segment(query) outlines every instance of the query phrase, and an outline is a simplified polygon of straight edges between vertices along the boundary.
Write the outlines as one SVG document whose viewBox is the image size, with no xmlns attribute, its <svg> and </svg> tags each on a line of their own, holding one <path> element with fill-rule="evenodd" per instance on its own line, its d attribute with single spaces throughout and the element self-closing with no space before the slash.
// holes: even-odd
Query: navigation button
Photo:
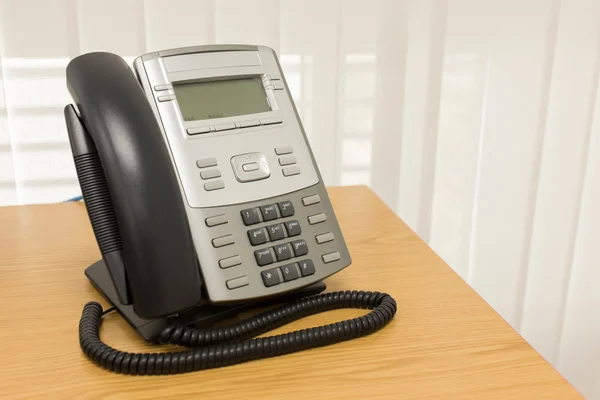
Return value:
<svg viewBox="0 0 600 400">
<path fill-rule="evenodd" d="M 259 169 L 259 167 L 257 163 L 253 162 L 254 163 L 243 164 L 242 167 L 243 171 L 248 172 L 255 171 Z"/>
<path fill-rule="evenodd" d="M 231 158 L 231 164 L 237 180 L 243 183 L 255 181 L 268 178 L 270 175 L 270 170 L 265 156 L 260 153 L 249 153 L 245 154 L 237 155 Z M 258 169 L 250 171 L 246 171 L 243 166 L 247 164 L 251 164 L 255 162 L 258 166 Z"/>
</svg>

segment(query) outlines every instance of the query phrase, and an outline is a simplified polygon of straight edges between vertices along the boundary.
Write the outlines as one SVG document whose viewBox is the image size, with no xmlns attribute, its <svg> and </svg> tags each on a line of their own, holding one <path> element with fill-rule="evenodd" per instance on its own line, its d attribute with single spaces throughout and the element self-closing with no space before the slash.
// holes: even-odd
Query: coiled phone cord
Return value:
<svg viewBox="0 0 600 400">
<path fill-rule="evenodd" d="M 183 327 L 166 328 L 160 335 L 159 343 L 195 347 L 186 351 L 157 353 L 130 353 L 117 350 L 105 344 L 99 337 L 99 329 L 104 311 L 98 302 L 89 302 L 84 307 L 79 326 L 80 345 L 85 354 L 98 365 L 117 373 L 147 375 L 174 374 L 220 367 L 263 358 L 267 358 L 332 344 L 368 335 L 384 327 L 396 314 L 396 302 L 390 295 L 378 292 L 352 291 L 340 291 L 306 297 L 262 313 L 226 327 L 217 327 L 206 329 Z M 252 337 L 306 316 L 330 310 L 342 308 L 368 309 L 373 310 L 364 316 L 335 323 L 268 337 L 256 338 Z"/>
</svg>

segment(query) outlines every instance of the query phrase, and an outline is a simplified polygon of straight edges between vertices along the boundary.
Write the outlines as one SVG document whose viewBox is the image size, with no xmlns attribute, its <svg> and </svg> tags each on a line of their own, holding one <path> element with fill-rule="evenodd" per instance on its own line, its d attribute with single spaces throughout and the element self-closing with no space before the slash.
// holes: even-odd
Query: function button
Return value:
<svg viewBox="0 0 600 400">
<path fill-rule="evenodd" d="M 202 179 L 210 179 L 214 178 L 221 177 L 221 172 L 218 168 L 214 168 L 216 169 L 213 169 L 201 171 L 200 175 Z"/>
<path fill-rule="evenodd" d="M 255 208 L 249 208 L 251 209 L 246 209 L 241 211 L 241 215 L 244 223 L 246 226 L 256 224 L 259 222 L 259 217 L 258 210 Z"/>
<path fill-rule="evenodd" d="M 297 268 L 295 263 L 290 264 L 284 265 L 280 267 L 283 277 L 284 281 L 289 281 L 297 279 L 299 276 Z"/>
<path fill-rule="evenodd" d="M 171 84 L 164 84 L 160 85 L 155 85 L 154 88 L 155 91 L 163 91 L 170 90 L 173 88 Z"/>
<path fill-rule="evenodd" d="M 209 133 L 210 131 L 210 127 L 206 126 L 204 127 L 188 128 L 187 131 L 188 134 L 192 135 L 196 134 L 200 134 Z"/>
<path fill-rule="evenodd" d="M 204 188 L 206 191 L 210 191 L 222 189 L 225 187 L 224 181 L 220 180 L 216 180 L 214 181 L 208 182 L 204 184 Z"/>
<path fill-rule="evenodd" d="M 296 220 L 291 221 L 285 222 L 287 232 L 289 237 L 293 236 L 297 236 L 301 234 L 301 228 L 299 222 Z"/>
<path fill-rule="evenodd" d="M 221 269 L 224 269 L 239 265 L 241 264 L 241 258 L 239 255 L 235 255 L 237 256 L 234 256 L 219 260 L 219 265 Z"/>
<path fill-rule="evenodd" d="M 267 233 L 265 228 L 259 228 L 251 230 L 247 232 L 250 243 L 254 246 L 266 243 L 268 241 L 267 238 Z"/>
<path fill-rule="evenodd" d="M 311 275 L 315 273 L 315 267 L 313 262 L 309 259 L 305 260 L 303 260 L 299 262 L 298 263 L 302 276 L 307 276 Z"/>
<path fill-rule="evenodd" d="M 320 213 L 320 214 L 313 215 L 308 217 L 308 221 L 311 225 L 319 223 L 326 221 L 326 216 L 324 213 Z"/>
<path fill-rule="evenodd" d="M 273 268 L 275 269 L 271 269 L 263 271 L 261 273 L 264 285 L 267 287 L 273 286 L 278 284 L 281 283 L 281 279 L 279 273 L 278 268 Z"/>
<path fill-rule="evenodd" d="M 214 130 L 218 132 L 223 131 L 235 129 L 236 127 L 235 123 L 231 122 L 232 123 L 226 123 L 215 125 L 214 126 Z"/>
<path fill-rule="evenodd" d="M 317 194 L 302 198 L 302 202 L 304 206 L 308 206 L 314 204 L 321 202 L 319 201 L 321 200 L 319 195 Z"/>
<path fill-rule="evenodd" d="M 269 204 L 271 205 L 261 206 L 260 208 L 262 215 L 264 221 L 268 221 L 273 220 L 278 218 L 277 213 L 277 205 L 275 204 Z"/>
<path fill-rule="evenodd" d="M 328 263 L 339 260 L 341 257 L 340 253 L 336 251 L 336 252 L 326 254 L 322 255 L 322 259 L 324 263 Z"/>
<path fill-rule="evenodd" d="M 285 238 L 284 228 L 283 224 L 277 224 L 273 225 L 267 226 L 267 228 L 269 235 L 271 241 L 274 241 L 279 240 Z"/>
<path fill-rule="evenodd" d="M 332 241 L 334 240 L 334 234 L 330 232 L 328 233 L 326 233 L 318 235 L 315 238 L 317 243 L 320 244 Z"/>
<path fill-rule="evenodd" d="M 265 119 L 261 119 L 260 121 L 261 125 L 266 125 L 279 124 L 283 122 L 282 119 L 278 118 L 267 118 Z"/>
<path fill-rule="evenodd" d="M 289 154 L 293 153 L 293 148 L 290 146 L 282 146 L 278 147 L 275 147 L 274 150 L 277 156 L 278 155 L 282 155 Z"/>
<path fill-rule="evenodd" d="M 242 165 L 242 169 L 244 172 L 248 172 L 255 171 L 259 169 L 258 163 L 254 162 L 252 163 L 244 164 Z"/>
<path fill-rule="evenodd" d="M 237 123 L 237 125 L 241 128 L 245 128 L 249 127 L 260 126 L 260 120 L 249 120 L 247 121 L 242 121 Z"/>
<path fill-rule="evenodd" d="M 271 83 L 272 89 L 277 90 L 283 90 L 284 88 L 283 83 L 279 81 L 275 81 L 271 80 Z"/>
<path fill-rule="evenodd" d="M 235 242 L 233 235 L 229 234 L 231 235 L 227 235 L 213 239 L 212 243 L 215 248 L 217 248 L 229 245 L 236 243 Z"/>
<path fill-rule="evenodd" d="M 307 240 L 302 239 L 291 242 L 292 248 L 293 246 L 294 253 L 296 257 L 301 256 L 308 254 L 308 247 L 306 241 Z"/>
<path fill-rule="evenodd" d="M 287 167 L 282 169 L 282 171 L 283 175 L 287 177 L 290 176 L 299 175 L 301 171 L 299 166 L 293 166 L 291 167 Z"/>
<path fill-rule="evenodd" d="M 217 166 L 217 162 L 216 158 L 207 158 L 203 159 L 197 160 L 196 164 L 198 168 L 203 168 Z"/>
<path fill-rule="evenodd" d="M 175 99 L 175 95 L 163 95 L 158 97 L 158 101 L 161 102 L 171 101 Z"/>
<path fill-rule="evenodd" d="M 262 266 L 270 264 L 274 261 L 272 253 L 270 248 L 264 248 L 266 249 L 262 249 L 254 251 L 254 255 L 257 263 L 260 266 Z"/>
<path fill-rule="evenodd" d="M 295 212 L 293 205 L 291 201 L 284 201 L 278 203 L 279 209 L 280 209 L 280 213 L 282 218 L 293 216 Z"/>
<path fill-rule="evenodd" d="M 224 224 L 228 222 L 228 220 L 225 214 L 221 214 L 221 215 L 214 216 L 212 217 L 206 218 L 205 222 L 208 227 L 211 227 Z"/>
<path fill-rule="evenodd" d="M 297 160 L 295 156 L 291 155 L 287 155 L 279 158 L 279 165 L 283 166 L 287 165 L 296 164 L 297 162 Z"/>
<path fill-rule="evenodd" d="M 235 289 L 241 287 L 246 286 L 249 284 L 249 280 L 247 276 L 242 276 L 237 278 L 236 278 L 226 281 L 226 285 L 228 289 Z"/>
<path fill-rule="evenodd" d="M 282 244 L 274 246 L 273 248 L 275 252 L 277 260 L 278 261 L 286 260 L 291 258 L 292 257 L 292 253 L 290 247 L 287 242 L 286 244 Z"/>
</svg>

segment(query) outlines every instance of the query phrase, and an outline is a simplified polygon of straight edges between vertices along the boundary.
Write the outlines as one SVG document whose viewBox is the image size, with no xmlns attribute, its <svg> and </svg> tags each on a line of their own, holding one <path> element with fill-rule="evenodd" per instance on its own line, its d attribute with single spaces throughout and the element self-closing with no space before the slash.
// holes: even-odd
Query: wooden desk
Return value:
<svg viewBox="0 0 600 400">
<path fill-rule="evenodd" d="M 201 398 L 238 399 L 257 398 L 280 399 L 357 398 L 524 399 L 556 398 L 562 400 L 581 397 L 572 387 L 372 193 L 365 187 L 330 188 L 330 193 L 353 258 L 353 265 L 327 280 L 329 290 L 356 289 L 385 291 L 393 295 L 400 306 L 395 319 L 381 331 L 368 337 L 315 350 L 213 370 L 173 376 L 124 376 L 104 371 L 87 360 L 79 348 L 77 327 L 83 305 L 91 299 L 106 304 L 83 275 L 84 268 L 98 259 L 99 255 L 83 204 L 77 203 L 0 208 L 0 396 L 5 399 L 14 397 L 97 398 Z M 143 342 L 116 312 L 105 317 L 100 336 L 109 344 L 124 351 L 160 351 Z M 360 310 L 339 310 L 298 321 L 276 331 L 283 332 L 361 315 Z"/>
</svg>

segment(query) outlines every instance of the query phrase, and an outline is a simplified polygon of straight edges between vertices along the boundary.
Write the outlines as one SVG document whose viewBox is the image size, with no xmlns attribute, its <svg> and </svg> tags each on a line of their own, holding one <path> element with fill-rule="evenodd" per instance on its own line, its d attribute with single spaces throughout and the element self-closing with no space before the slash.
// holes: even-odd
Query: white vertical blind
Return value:
<svg viewBox="0 0 600 400">
<path fill-rule="evenodd" d="M 600 256 L 594 251 L 600 240 L 600 105 L 597 100 L 600 69 L 600 3 L 596 0 L 330 0 L 103 0 L 0 0 L 0 201 L 2 205 L 61 201 L 79 193 L 61 110 L 69 101 L 63 70 L 71 58 L 88 51 L 116 51 L 128 61 L 145 52 L 173 47 L 218 43 L 251 43 L 269 45 L 277 51 L 326 184 L 367 184 L 423 238 L 514 327 L 587 397 L 600 399 L 600 290 Z"/>
</svg>

